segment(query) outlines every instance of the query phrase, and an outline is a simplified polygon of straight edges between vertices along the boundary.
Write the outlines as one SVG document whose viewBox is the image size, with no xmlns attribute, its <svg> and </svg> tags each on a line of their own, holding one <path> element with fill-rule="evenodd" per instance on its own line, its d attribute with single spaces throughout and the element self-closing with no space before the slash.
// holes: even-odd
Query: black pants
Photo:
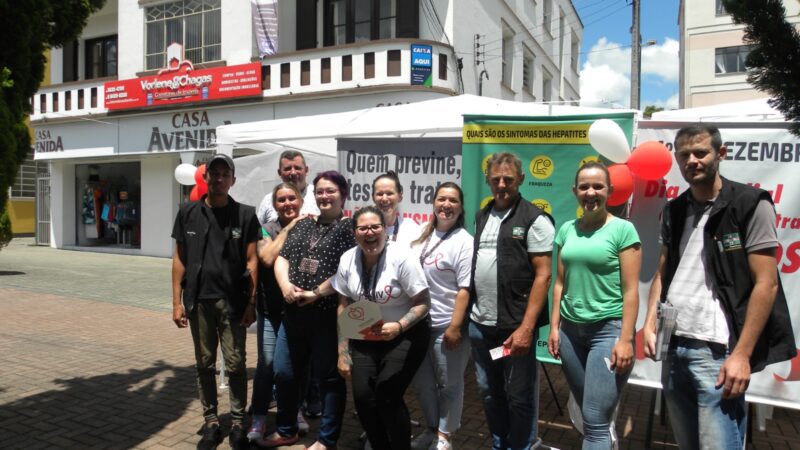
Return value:
<svg viewBox="0 0 800 450">
<path fill-rule="evenodd" d="M 359 419 L 374 449 L 405 450 L 410 449 L 410 417 L 403 398 L 405 392 L 426 355 L 430 333 L 430 324 L 425 320 L 418 323 L 391 341 L 364 341 L 350 340 L 350 346 L 353 363 L 352 370 L 352 382 L 354 401 Z"/>
</svg>

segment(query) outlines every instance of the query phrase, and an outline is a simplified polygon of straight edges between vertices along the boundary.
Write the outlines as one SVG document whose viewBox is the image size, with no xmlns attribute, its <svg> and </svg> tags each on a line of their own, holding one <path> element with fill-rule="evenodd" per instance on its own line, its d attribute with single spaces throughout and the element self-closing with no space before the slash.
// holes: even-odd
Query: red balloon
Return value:
<svg viewBox="0 0 800 450">
<path fill-rule="evenodd" d="M 197 169 L 194 177 L 197 185 L 206 185 L 205 177 L 206 169 L 206 165 L 202 163 Z"/>
<path fill-rule="evenodd" d="M 189 196 L 189 200 L 193 202 L 199 200 L 202 196 L 198 194 L 198 185 L 195 185 L 192 189 Z"/>
<path fill-rule="evenodd" d="M 626 164 L 615 164 L 608 167 L 611 184 L 613 187 L 613 191 L 607 200 L 607 204 L 610 206 L 616 206 L 624 204 L 633 192 L 634 184 L 632 175 L 630 170 Z"/>
<path fill-rule="evenodd" d="M 639 177 L 646 180 L 658 180 L 665 176 L 670 170 L 673 160 L 672 155 L 664 144 L 656 141 L 647 141 L 637 146 L 631 154 L 627 162 L 630 171 Z"/>
<path fill-rule="evenodd" d="M 207 194 L 208 190 L 208 186 L 205 182 L 201 184 L 198 184 L 194 187 L 197 189 L 198 199 L 202 198 L 203 196 Z"/>
</svg>

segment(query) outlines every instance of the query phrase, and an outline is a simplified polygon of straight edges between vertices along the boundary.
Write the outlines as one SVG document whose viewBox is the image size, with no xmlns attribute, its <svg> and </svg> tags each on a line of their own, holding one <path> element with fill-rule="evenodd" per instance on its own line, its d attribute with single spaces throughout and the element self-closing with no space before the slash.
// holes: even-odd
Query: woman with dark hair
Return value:
<svg viewBox="0 0 800 450">
<path fill-rule="evenodd" d="M 301 218 L 300 212 L 303 206 L 303 196 L 294 184 L 282 182 L 272 190 L 272 204 L 278 215 L 278 220 L 267 222 L 262 229 L 262 240 L 258 241 L 257 250 L 260 262 L 258 279 L 259 283 L 257 309 L 257 336 L 258 360 L 253 380 L 252 401 L 252 423 L 247 435 L 249 440 L 257 442 L 263 438 L 266 427 L 266 418 L 273 391 L 273 359 L 277 335 L 282 317 L 282 295 L 274 275 L 273 265 L 289 233 Z"/>
<path fill-rule="evenodd" d="M 469 301 L 469 290 L 474 239 L 464 227 L 463 191 L 456 183 L 446 182 L 438 186 L 434 197 L 432 221 L 428 223 L 419 239 L 413 242 L 412 247 L 414 254 L 424 270 L 430 290 L 432 331 L 426 356 L 413 381 L 416 393 L 426 421 L 427 429 L 411 443 L 413 448 L 452 450 L 451 436 L 460 426 L 463 407 L 464 373 L 470 354 L 470 341 L 462 337 Z"/>
<path fill-rule="evenodd" d="M 318 439 L 309 449 L 318 450 L 334 448 L 340 435 L 345 405 L 346 385 L 337 370 L 337 331 L 336 316 L 337 298 L 331 282 L 343 253 L 354 246 L 352 222 L 343 216 L 343 209 L 348 192 L 346 179 L 335 170 L 319 173 L 314 180 L 315 199 L 321 214 L 315 218 L 305 218 L 296 224 L 275 262 L 275 276 L 285 301 L 283 318 L 278 334 L 274 363 L 278 407 L 277 416 L 277 430 L 265 440 L 262 446 L 274 447 L 292 444 L 298 440 L 297 416 L 299 404 L 299 380 L 304 380 L 309 361 L 313 359 L 313 378 L 319 381 L 323 408 Z"/>
<path fill-rule="evenodd" d="M 395 242 L 401 245 L 405 248 L 409 248 L 412 241 L 418 238 L 422 229 L 414 220 L 403 218 L 399 210 L 399 206 L 403 199 L 403 188 L 398 176 L 394 171 L 389 171 L 375 178 L 372 185 L 372 197 L 376 207 L 382 212 L 386 223 L 386 233 L 390 242 Z"/>
<path fill-rule="evenodd" d="M 352 302 L 374 302 L 379 305 L 382 321 L 373 327 L 369 340 L 352 340 L 340 334 L 338 368 L 343 377 L 352 377 L 353 398 L 359 419 L 373 448 L 384 450 L 408 450 L 410 446 L 410 417 L 402 397 L 426 354 L 430 333 L 428 315 L 430 299 L 424 274 L 418 262 L 407 257 L 407 252 L 399 246 L 387 244 L 385 223 L 381 211 L 372 205 L 356 211 L 353 218 L 357 247 L 344 253 L 332 285 L 339 294 L 339 314 Z"/>
<path fill-rule="evenodd" d="M 560 228 L 555 238 L 557 258 L 557 277 L 554 285 L 550 335 L 548 339 L 548 351 L 556 358 L 560 358 L 568 384 L 582 412 L 584 428 L 583 449 L 610 449 L 613 445 L 610 430 L 613 414 L 634 362 L 634 335 L 639 303 L 638 286 L 641 258 L 641 245 L 637 232 L 630 222 L 614 216 L 606 209 L 606 201 L 613 190 L 607 168 L 598 162 L 589 162 L 577 170 L 573 190 L 583 214 L 580 218 L 566 223 Z"/>
</svg>

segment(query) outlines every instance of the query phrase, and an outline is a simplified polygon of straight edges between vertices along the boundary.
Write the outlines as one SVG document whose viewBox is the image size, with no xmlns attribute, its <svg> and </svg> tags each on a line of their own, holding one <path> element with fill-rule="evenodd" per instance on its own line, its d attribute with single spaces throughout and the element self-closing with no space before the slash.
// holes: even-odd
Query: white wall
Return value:
<svg viewBox="0 0 800 450">
<path fill-rule="evenodd" d="M 144 65 L 144 9 L 134 1 L 122 1 L 119 6 L 118 23 L 119 36 L 118 41 L 118 49 L 120 57 L 118 63 L 118 79 L 124 79 L 136 78 L 136 73 L 143 71 Z"/>
<path fill-rule="evenodd" d="M 222 59 L 226 61 L 228 65 L 232 65 L 249 63 L 253 55 L 253 28 L 251 8 L 249 1 L 236 0 L 238 1 L 222 1 L 221 20 L 222 39 L 221 46 Z"/>
<path fill-rule="evenodd" d="M 162 157 L 146 157 L 141 159 L 141 255 L 171 257 L 173 243 L 171 237 L 173 221 L 178 209 L 179 197 L 179 187 L 173 175 L 174 169 L 181 162 L 178 153 Z"/>
<path fill-rule="evenodd" d="M 50 180 L 51 192 L 50 204 L 51 208 L 51 247 L 58 248 L 75 245 L 76 223 L 75 207 L 76 203 L 75 184 L 75 165 L 71 162 L 52 161 L 51 166 L 51 176 Z"/>
</svg>

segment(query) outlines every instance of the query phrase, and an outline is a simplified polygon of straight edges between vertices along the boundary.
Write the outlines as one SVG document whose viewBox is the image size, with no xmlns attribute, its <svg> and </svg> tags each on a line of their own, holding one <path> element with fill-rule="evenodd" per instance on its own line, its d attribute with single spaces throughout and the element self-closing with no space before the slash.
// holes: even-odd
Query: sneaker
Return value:
<svg viewBox="0 0 800 450">
<path fill-rule="evenodd" d="M 297 417 L 298 433 L 301 435 L 306 435 L 309 431 L 310 427 L 306 420 L 301 412 L 298 412 Z"/>
<path fill-rule="evenodd" d="M 433 442 L 431 445 L 430 450 L 453 450 L 453 448 L 450 441 L 442 438 L 438 437 L 437 441 Z"/>
<path fill-rule="evenodd" d="M 427 428 L 423 433 L 414 437 L 411 442 L 411 450 L 428 450 L 438 437 L 437 433 Z"/>
<path fill-rule="evenodd" d="M 237 424 L 232 426 L 229 435 L 229 442 L 231 449 L 236 450 L 244 450 L 249 448 L 249 444 L 246 438 L 245 432 L 241 425 Z"/>
<path fill-rule="evenodd" d="M 266 416 L 254 416 L 252 421 L 251 426 L 247 434 L 247 439 L 251 441 L 262 438 L 266 430 Z"/>
<path fill-rule="evenodd" d="M 322 406 L 320 401 L 315 402 L 306 403 L 303 409 L 304 415 L 309 418 L 316 418 L 322 416 Z"/>
<path fill-rule="evenodd" d="M 271 448 L 283 446 L 291 445 L 299 441 L 299 437 L 296 433 L 294 436 L 286 437 L 282 436 L 276 432 L 275 432 L 267 437 L 256 442 L 258 446 L 266 448 Z"/>
<path fill-rule="evenodd" d="M 197 450 L 213 450 L 217 448 L 218 444 L 222 442 L 222 437 L 219 425 L 218 423 L 205 423 L 198 432 L 202 437 L 197 445 Z"/>
</svg>

